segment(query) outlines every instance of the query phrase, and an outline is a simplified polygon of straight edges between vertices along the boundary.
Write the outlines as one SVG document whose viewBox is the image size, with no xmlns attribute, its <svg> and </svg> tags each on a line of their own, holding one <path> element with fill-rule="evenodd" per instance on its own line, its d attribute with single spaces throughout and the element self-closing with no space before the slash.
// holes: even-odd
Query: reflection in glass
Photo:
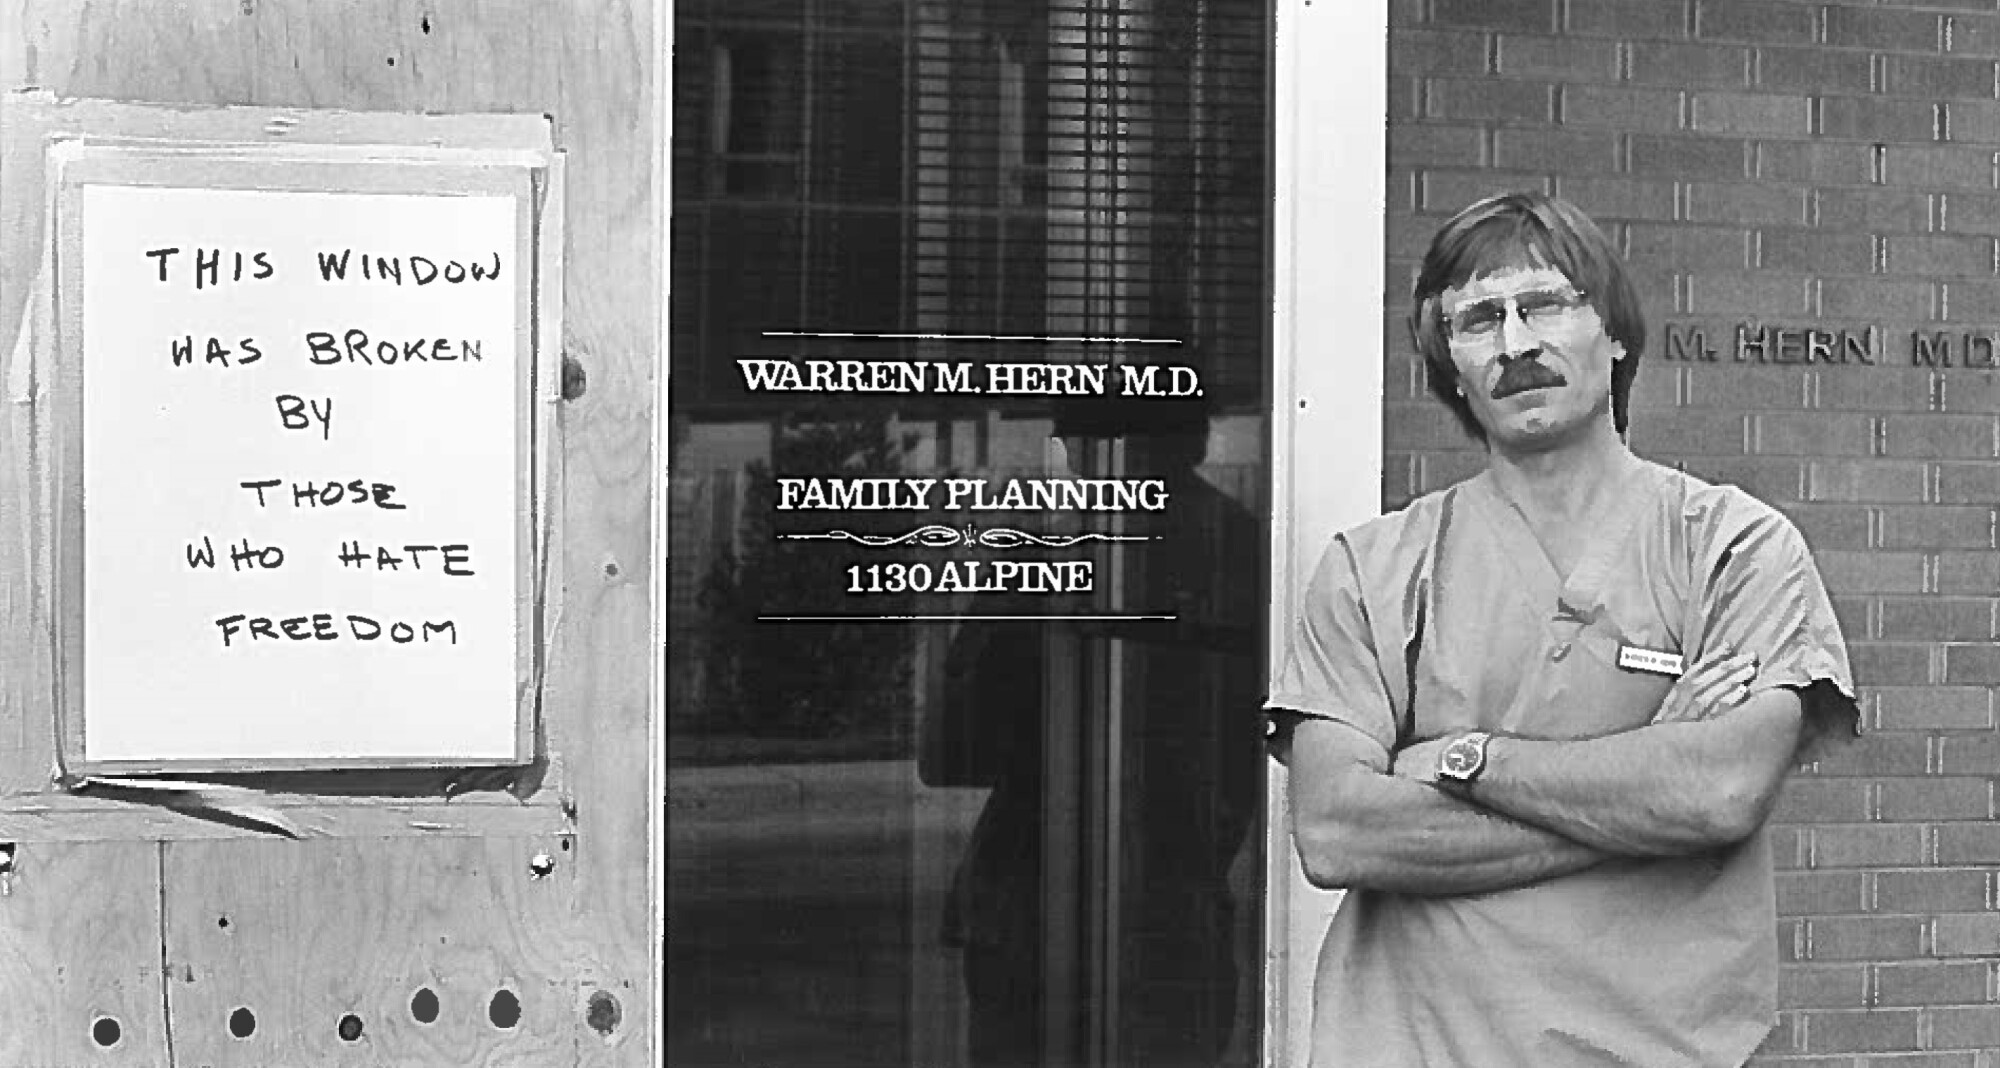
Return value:
<svg viewBox="0 0 2000 1068">
<path fill-rule="evenodd" d="M 1264 5 L 1200 0 L 694 0 L 676 5 L 670 480 L 668 1062 L 675 1065 L 941 1068 L 1254 1065 L 1259 1057 L 1262 757 L 1259 724 L 1268 311 L 1265 87 L 1270 28 Z M 1201 403 L 1074 404 L 1033 397 L 750 393 L 734 361 L 751 357 L 1053 362 L 1116 359 L 1194 366 L 1206 389 Z M 774 507 L 777 477 L 1051 477 L 1161 478 L 1170 490 L 1166 511 L 1025 513 L 791 512 Z M 846 594 L 846 565 L 1004 558 L 1092 560 L 1098 588 L 1075 596 Z M 926 523 L 1123 532 L 1156 540 L 1067 550 L 832 547 L 778 535 L 834 529 L 892 535 Z M 804 330 L 960 335 L 1153 337 L 1176 344 L 1150 348 L 1020 342 L 779 338 L 769 332 Z M 865 611 L 878 614 L 1173 615 L 1173 620 L 772 623 L 758 617 Z"/>
</svg>

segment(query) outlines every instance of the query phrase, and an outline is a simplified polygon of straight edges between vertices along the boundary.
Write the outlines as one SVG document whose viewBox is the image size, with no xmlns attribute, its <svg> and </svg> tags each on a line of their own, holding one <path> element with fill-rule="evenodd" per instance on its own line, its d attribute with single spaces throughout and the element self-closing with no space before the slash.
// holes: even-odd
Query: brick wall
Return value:
<svg viewBox="0 0 2000 1068">
<path fill-rule="evenodd" d="M 1632 443 L 1643 455 L 1743 487 L 1791 515 L 1814 548 L 1848 633 L 1870 738 L 1792 779 L 1777 816 L 1782 1018 L 1757 1065 L 2000 1067 L 2000 822 L 1994 822 L 2000 746 L 1994 715 L 2000 679 L 2000 555 L 1994 542 L 2000 487 L 2000 157 L 2000 2 L 1973 0 L 1808 3 L 1791 0 L 1391 0 L 1385 504 L 1393 507 L 1477 470 L 1481 459 L 1425 390 L 1401 323 L 1413 267 L 1436 224 L 1475 196 L 1524 186 L 1561 193 L 1593 214 L 1629 255 L 1654 329 L 1635 392 Z"/>
</svg>

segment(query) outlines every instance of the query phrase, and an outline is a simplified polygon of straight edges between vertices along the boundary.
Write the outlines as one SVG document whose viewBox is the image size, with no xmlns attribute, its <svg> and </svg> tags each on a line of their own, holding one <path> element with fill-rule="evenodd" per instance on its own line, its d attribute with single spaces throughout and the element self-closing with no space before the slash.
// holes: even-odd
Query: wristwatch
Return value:
<svg viewBox="0 0 2000 1068">
<path fill-rule="evenodd" d="M 1440 784 L 1461 787 L 1468 786 L 1476 780 L 1486 767 L 1487 747 L 1492 735 L 1483 731 L 1472 731 L 1461 735 L 1449 743 L 1440 753 L 1437 774 Z"/>
</svg>

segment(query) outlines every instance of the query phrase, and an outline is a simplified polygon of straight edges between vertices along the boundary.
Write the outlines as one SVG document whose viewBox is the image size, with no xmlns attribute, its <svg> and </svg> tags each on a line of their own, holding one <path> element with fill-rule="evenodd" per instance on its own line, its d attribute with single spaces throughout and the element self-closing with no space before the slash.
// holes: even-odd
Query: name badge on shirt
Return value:
<svg viewBox="0 0 2000 1068">
<path fill-rule="evenodd" d="M 1685 672 L 1683 658 L 1679 654 L 1648 649 L 1636 646 L 1620 644 L 1616 663 L 1623 669 L 1679 677 Z"/>
</svg>

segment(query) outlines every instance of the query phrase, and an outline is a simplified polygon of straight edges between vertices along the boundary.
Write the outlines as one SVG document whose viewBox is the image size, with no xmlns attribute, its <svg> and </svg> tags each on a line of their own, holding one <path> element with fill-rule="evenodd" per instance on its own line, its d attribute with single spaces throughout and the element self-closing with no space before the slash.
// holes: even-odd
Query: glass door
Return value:
<svg viewBox="0 0 2000 1068">
<path fill-rule="evenodd" d="M 678 1066 L 1048 1068 L 1254 1065 L 1260 1043 L 1261 635 L 1269 365 L 1268 13 L 1261 4 L 1188 0 L 683 0 L 675 5 L 668 806 L 668 1062 Z M 749 389 L 741 360 L 1107 368 L 1103 396 L 889 394 L 841 396 Z M 997 496 L 1031 482 L 1129 494 L 1104 506 L 947 507 L 940 490 L 926 511 L 800 505 L 803 482 L 909 484 L 975 481 Z M 1070 592 L 919 591 L 887 577 L 1004 563 L 1090 577 Z M 1201 381 L 1201 398 L 1120 397 L 1118 363 L 1178 366 Z M 907 540 L 919 523 L 950 532 L 950 550 Z"/>
</svg>

